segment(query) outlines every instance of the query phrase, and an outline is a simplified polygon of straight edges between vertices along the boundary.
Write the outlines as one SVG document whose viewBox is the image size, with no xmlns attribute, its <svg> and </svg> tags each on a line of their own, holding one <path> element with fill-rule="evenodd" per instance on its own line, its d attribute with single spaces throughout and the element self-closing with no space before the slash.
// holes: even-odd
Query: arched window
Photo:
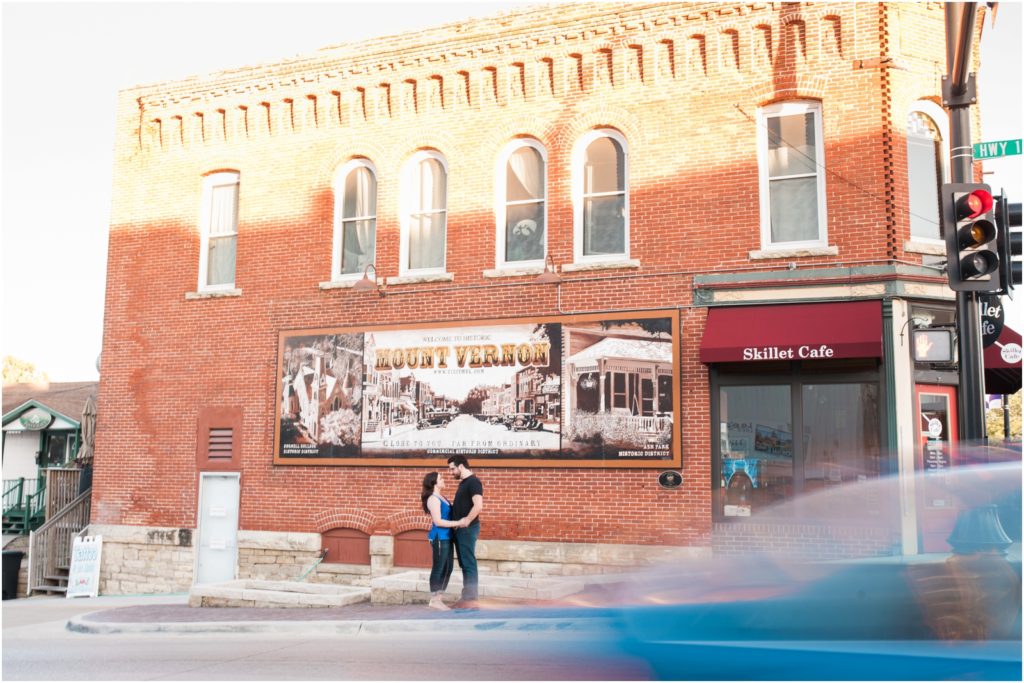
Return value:
<svg viewBox="0 0 1024 683">
<path fill-rule="evenodd" d="M 433 151 L 422 151 L 416 153 L 406 164 L 403 170 L 403 211 L 400 273 L 441 273 L 445 271 L 447 201 L 446 194 L 448 170 L 443 156 Z"/>
<path fill-rule="evenodd" d="M 946 177 L 946 169 L 948 130 L 947 118 L 939 106 L 926 100 L 915 104 L 908 116 L 906 132 L 907 148 L 908 188 L 910 232 L 912 240 L 941 240 L 939 188 Z"/>
<path fill-rule="evenodd" d="M 497 252 L 496 259 L 498 266 L 519 266 L 532 263 L 543 263 L 546 253 L 546 170 L 547 156 L 545 148 L 536 140 L 513 140 L 499 156 L 497 218 Z"/>
<path fill-rule="evenodd" d="M 629 258 L 628 184 L 627 148 L 625 138 L 617 131 L 605 129 L 590 132 L 578 142 L 574 153 L 575 203 L 575 258 L 577 262 L 611 260 Z"/>
<path fill-rule="evenodd" d="M 203 180 L 201 220 L 201 242 L 199 276 L 199 291 L 234 289 L 236 265 L 239 190 L 240 176 L 235 170 L 208 174 Z"/>
<path fill-rule="evenodd" d="M 335 202 L 332 277 L 344 279 L 361 275 L 367 266 L 375 261 L 376 224 L 376 204 L 377 188 L 375 167 L 366 159 L 354 159 L 343 166 L 335 176 L 334 188 Z"/>
<path fill-rule="evenodd" d="M 825 209 L 825 186 L 821 108 L 820 103 L 811 101 L 796 101 L 771 105 L 760 110 L 758 127 L 762 234 L 763 249 L 793 248 L 823 246 L 827 245 L 827 223 Z"/>
</svg>

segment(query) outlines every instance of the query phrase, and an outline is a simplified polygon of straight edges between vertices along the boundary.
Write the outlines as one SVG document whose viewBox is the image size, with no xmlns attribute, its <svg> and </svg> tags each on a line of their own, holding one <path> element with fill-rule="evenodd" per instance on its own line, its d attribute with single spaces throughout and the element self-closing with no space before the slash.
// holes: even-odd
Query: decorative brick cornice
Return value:
<svg viewBox="0 0 1024 683">
<path fill-rule="evenodd" d="M 584 95 L 680 84 L 683 79 L 699 91 L 722 70 L 719 35 L 725 30 L 743 37 L 744 46 L 756 44 L 756 27 L 767 27 L 770 38 L 734 68 L 737 79 L 760 78 L 766 67 L 787 66 L 778 60 L 797 59 L 797 64 L 820 58 L 825 35 L 841 36 L 841 22 L 852 19 L 850 5 L 801 4 L 798 17 L 775 3 L 740 3 L 726 6 L 713 3 L 576 3 L 569 5 L 536 6 L 501 15 L 324 49 L 307 57 L 239 69 L 186 80 L 138 87 L 130 90 L 139 108 L 138 142 L 143 149 L 158 151 L 177 150 L 326 129 L 350 129 L 364 136 L 378 124 L 388 124 L 426 115 L 509 107 L 538 100 L 569 97 L 576 88 Z M 787 72 L 786 85 L 795 77 L 802 83 L 794 88 L 814 98 L 826 84 Z M 780 51 L 782 35 L 799 21 L 800 49 Z M 753 86 L 767 98 L 791 96 L 776 83 L 770 93 L 764 84 Z M 580 82 L 569 78 L 579 69 Z"/>
</svg>

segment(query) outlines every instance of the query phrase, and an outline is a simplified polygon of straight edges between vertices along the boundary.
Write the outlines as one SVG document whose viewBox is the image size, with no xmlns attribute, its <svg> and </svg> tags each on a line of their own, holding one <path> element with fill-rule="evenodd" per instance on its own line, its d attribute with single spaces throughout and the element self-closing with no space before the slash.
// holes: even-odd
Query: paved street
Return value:
<svg viewBox="0 0 1024 683">
<path fill-rule="evenodd" d="M 3 680 L 241 680 L 634 680 L 650 678 L 646 667 L 606 651 L 594 654 L 585 634 L 491 630 L 446 630 L 442 620 L 435 629 L 424 632 L 361 632 L 357 635 L 312 636 L 304 633 L 189 634 L 97 634 L 68 632 L 67 619 L 95 610 L 126 606 L 141 602 L 130 598 L 103 598 L 75 601 L 45 598 L 3 602 Z M 180 604 L 184 595 L 143 599 L 161 604 Z"/>
</svg>

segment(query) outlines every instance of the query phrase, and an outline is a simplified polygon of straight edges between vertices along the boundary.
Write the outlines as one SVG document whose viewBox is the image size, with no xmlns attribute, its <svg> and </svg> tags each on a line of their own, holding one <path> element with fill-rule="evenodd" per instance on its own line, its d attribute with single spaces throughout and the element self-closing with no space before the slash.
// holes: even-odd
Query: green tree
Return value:
<svg viewBox="0 0 1024 683">
<path fill-rule="evenodd" d="M 49 381 L 47 374 L 39 370 L 31 362 L 25 361 L 9 355 L 3 357 L 3 376 L 2 380 L 4 387 L 10 384 L 29 383 L 44 383 Z"/>
<path fill-rule="evenodd" d="M 1009 396 L 1010 416 L 1010 439 L 1020 441 L 1022 432 L 1022 392 L 1018 392 Z M 986 432 L 991 441 L 1004 441 L 1004 412 L 1002 408 L 986 410 Z"/>
</svg>

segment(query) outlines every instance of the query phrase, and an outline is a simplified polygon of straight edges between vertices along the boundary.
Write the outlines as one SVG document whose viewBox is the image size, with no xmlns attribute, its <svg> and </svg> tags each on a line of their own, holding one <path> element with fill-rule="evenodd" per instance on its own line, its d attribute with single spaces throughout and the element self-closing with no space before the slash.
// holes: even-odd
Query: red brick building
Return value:
<svg viewBox="0 0 1024 683">
<path fill-rule="evenodd" d="M 496 571 L 579 573 L 674 552 L 704 554 L 781 538 L 757 523 L 758 507 L 817 487 L 916 468 L 921 400 L 932 402 L 948 435 L 956 368 L 914 362 L 907 327 L 952 322 L 952 295 L 941 272 L 936 189 L 948 165 L 948 125 L 939 104 L 945 59 L 941 3 L 676 3 L 635 5 L 599 3 L 545 7 L 328 49 L 294 60 L 126 90 L 120 95 L 92 523 L 105 536 L 104 591 L 115 592 L 203 581 L 202 547 L 225 551 L 239 577 L 299 574 L 331 537 L 336 576 L 362 577 L 413 561 L 400 554 L 427 524 L 416 495 L 424 472 L 443 467 L 445 456 L 358 458 L 367 438 L 382 438 L 381 391 L 348 379 L 360 366 L 345 355 L 379 330 L 474 328 L 548 321 L 547 332 L 584 314 L 594 352 L 563 349 L 563 398 L 550 404 L 648 425 L 647 445 L 670 444 L 660 457 L 578 462 L 556 450 L 536 468 L 523 458 L 469 456 L 486 489 L 480 557 Z M 203 535 L 202 482 L 229 473 L 226 498 L 212 506 L 222 530 Z M 870 539 L 864 552 L 916 551 L 921 541 L 913 518 L 897 534 Z M 450 410 L 460 397 L 433 385 L 422 395 Z M 669 326 L 643 339 L 644 316 L 662 316 Z M 659 487 L 658 474 L 670 468 L 683 475 L 678 488 Z M 353 287 L 364 275 L 375 276 L 384 296 Z M 613 335 L 604 324 L 622 317 L 634 321 Z M 285 441 L 314 456 L 288 460 Z M 535 282 L 547 266 L 562 278 L 556 283 Z M 616 354 L 643 358 L 627 370 Z"/>
</svg>

